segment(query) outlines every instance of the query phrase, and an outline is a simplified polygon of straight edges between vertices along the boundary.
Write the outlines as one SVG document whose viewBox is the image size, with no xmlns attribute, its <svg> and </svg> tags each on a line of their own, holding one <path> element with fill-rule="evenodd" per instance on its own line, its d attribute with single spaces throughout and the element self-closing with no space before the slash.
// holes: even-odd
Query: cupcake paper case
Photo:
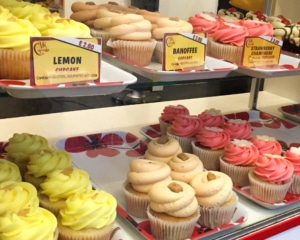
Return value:
<svg viewBox="0 0 300 240">
<path fill-rule="evenodd" d="M 292 176 L 293 180 L 293 181 L 288 191 L 289 193 L 296 194 L 300 194 L 300 148 L 294 147 L 289 148 L 284 154 L 284 157 L 293 164 L 294 168 L 294 172 Z"/>
</svg>

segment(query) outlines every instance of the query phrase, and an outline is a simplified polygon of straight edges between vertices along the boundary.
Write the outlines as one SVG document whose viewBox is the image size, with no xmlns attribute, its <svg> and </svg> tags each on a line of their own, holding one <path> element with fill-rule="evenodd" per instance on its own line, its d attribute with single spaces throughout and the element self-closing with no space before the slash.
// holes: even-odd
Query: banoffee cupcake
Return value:
<svg viewBox="0 0 300 240">
<path fill-rule="evenodd" d="M 167 136 L 168 136 L 177 140 L 178 140 L 183 152 L 192 153 L 192 147 L 191 142 L 195 140 L 195 136 L 198 131 L 202 128 L 203 124 L 201 119 L 196 115 L 178 115 L 176 116 L 175 116 L 173 122 L 172 120 L 171 126 L 168 127 L 166 132 Z"/>
<path fill-rule="evenodd" d="M 199 224 L 204 227 L 208 227 L 214 229 L 219 227 L 230 222 L 234 214 L 238 200 L 237 196 L 232 189 L 233 185 L 232 181 L 229 176 L 221 172 L 215 171 L 206 171 L 196 175 L 190 182 L 190 184 L 194 190 L 196 198 L 200 207 L 200 217 L 198 221 Z"/>
<path fill-rule="evenodd" d="M 60 210 L 58 218 L 59 236 L 59 240 L 109 240 L 112 232 L 117 213 L 116 211 L 117 203 L 116 199 L 110 194 L 101 190 L 89 190 L 80 191 L 71 196 L 66 200 L 64 208 Z"/>
<path fill-rule="evenodd" d="M 152 186 L 149 192 L 150 203 L 147 212 L 150 223 L 151 233 L 157 240 L 176 239 L 181 240 L 188 239 L 192 234 L 195 225 L 199 217 L 199 209 L 193 188 L 186 183 L 179 181 L 171 180 L 173 181 L 166 181 L 157 183 Z"/>
<path fill-rule="evenodd" d="M 24 176 L 24 180 L 31 183 L 38 189 L 40 188 L 40 184 L 46 179 L 46 175 L 51 172 L 55 170 L 61 170 L 72 166 L 72 160 L 68 152 L 64 150 L 54 149 L 50 149 L 48 150 L 43 150 L 37 153 L 35 153 L 29 156 L 29 161 L 27 165 L 27 170 Z"/>
<path fill-rule="evenodd" d="M 281 203 L 284 199 L 293 181 L 292 176 L 294 172 L 294 167 L 292 163 L 280 155 L 265 154 L 263 155 L 259 155 L 254 170 L 249 171 L 250 190 L 250 194 L 254 197 L 271 204 L 277 203 Z"/>
<path fill-rule="evenodd" d="M 144 158 L 147 159 L 152 160 L 161 161 L 165 163 L 168 163 L 172 157 L 182 152 L 182 149 L 179 143 L 176 139 L 166 136 L 162 136 L 160 137 L 152 140 L 148 143 L 146 153 L 145 151 Z"/>
<path fill-rule="evenodd" d="M 148 193 L 152 185 L 158 182 L 163 181 L 167 181 L 171 180 L 170 174 L 171 170 L 169 166 L 164 162 L 145 159 L 135 159 L 130 162 L 130 168 L 127 174 L 127 178 L 124 184 L 123 189 L 125 197 L 126 205 L 126 209 L 128 213 L 136 217 L 143 218 L 147 218 L 146 212 L 149 202 L 149 198 Z"/>
<path fill-rule="evenodd" d="M 291 147 L 284 153 L 284 157 L 293 164 L 294 168 L 294 172 L 292 177 L 293 179 L 293 181 L 288 191 L 289 193 L 296 194 L 300 194 L 300 148 L 298 147 Z"/>
<path fill-rule="evenodd" d="M 250 140 L 258 149 L 260 155 L 267 154 L 281 155 L 282 151 L 282 147 L 280 143 L 276 140 L 276 138 L 265 135 L 254 135 Z"/>
<path fill-rule="evenodd" d="M 228 132 L 230 136 L 231 139 L 250 139 L 252 134 L 252 128 L 249 122 L 245 120 L 239 119 L 230 119 L 226 121 L 223 127 L 224 131 Z"/>
<path fill-rule="evenodd" d="M 196 140 L 192 142 L 193 153 L 199 157 L 202 162 L 205 169 L 210 170 L 220 170 L 220 163 L 219 158 L 224 152 L 224 148 L 230 140 L 230 135 L 221 128 L 215 127 L 202 127 L 196 135 Z"/>
<path fill-rule="evenodd" d="M 220 171 L 228 175 L 232 180 L 234 186 L 245 186 L 249 185 L 249 181 L 248 174 L 250 170 L 253 170 L 259 154 L 258 150 L 254 144 L 247 140 L 234 139 L 226 145 L 224 149 L 224 154 L 220 158 Z"/>
<path fill-rule="evenodd" d="M 199 114 L 198 113 L 198 117 L 202 120 L 203 124 L 203 126 L 210 127 L 223 127 L 224 123 L 224 118 L 220 110 L 214 109 L 215 108 L 211 108 L 205 110 Z"/>
<path fill-rule="evenodd" d="M 22 181 L 22 177 L 18 166 L 14 163 L 10 161 L 4 159 L 0 159 L 0 183 L 2 183 L 8 181 L 13 181 L 20 182 Z"/>
<path fill-rule="evenodd" d="M 65 206 L 65 202 L 67 198 L 78 192 L 92 189 L 92 185 L 90 181 L 88 173 L 86 171 L 73 167 L 69 167 L 62 170 L 56 170 L 48 173 L 46 178 L 43 183 L 40 184 L 40 188 L 38 192 L 39 194 L 40 205 L 45 208 L 49 210 L 57 216 L 60 210 Z"/>
<path fill-rule="evenodd" d="M 196 155 L 189 153 L 180 153 L 175 156 L 171 158 L 171 159 L 168 163 L 171 169 L 171 176 L 173 180 L 181 181 L 184 182 L 189 183 L 194 176 L 204 170 L 202 161 Z"/>
</svg>

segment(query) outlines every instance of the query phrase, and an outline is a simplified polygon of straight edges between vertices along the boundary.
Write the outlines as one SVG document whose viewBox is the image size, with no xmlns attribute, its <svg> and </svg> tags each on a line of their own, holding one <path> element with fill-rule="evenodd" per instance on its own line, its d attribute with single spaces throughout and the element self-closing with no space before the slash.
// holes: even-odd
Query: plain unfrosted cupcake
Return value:
<svg viewBox="0 0 300 240">
<path fill-rule="evenodd" d="M 281 203 L 284 199 L 288 190 L 292 183 L 292 177 L 294 170 L 293 164 L 280 155 L 264 154 L 259 156 L 257 160 L 255 168 L 249 172 L 250 190 L 250 194 L 259 199 L 268 203 Z"/>
<path fill-rule="evenodd" d="M 127 174 L 127 178 L 123 186 L 123 188 L 126 204 L 126 209 L 128 213 L 136 217 L 143 218 L 147 218 L 146 210 L 149 204 L 149 198 L 148 193 L 152 185 L 158 182 L 163 181 L 167 181 L 171 180 L 170 174 L 171 170 L 169 166 L 164 162 L 145 159 L 135 159 L 130 162 L 130 166 L 129 170 Z"/>
<path fill-rule="evenodd" d="M 2 183 L 8 181 L 15 181 L 20 182 L 22 181 L 22 177 L 20 173 L 19 167 L 14 163 L 10 161 L 4 159 L 0 159 L 0 183 Z"/>
<path fill-rule="evenodd" d="M 193 188 L 186 183 L 179 181 L 172 180 L 170 181 L 160 182 L 153 185 L 149 192 L 150 203 L 147 212 L 148 217 L 150 222 L 151 234 L 158 240 L 176 239 L 181 240 L 188 239 L 192 234 L 195 225 L 199 217 L 199 209 Z"/>
<path fill-rule="evenodd" d="M 239 119 L 228 119 L 224 124 L 223 129 L 227 132 L 229 133 L 231 139 L 250 139 L 252 134 L 252 128 L 249 122 L 245 120 Z"/>
<path fill-rule="evenodd" d="M 288 191 L 289 193 L 296 194 L 300 194 L 300 148 L 298 147 L 291 147 L 284 153 L 284 157 L 293 164 L 294 168 L 294 172 L 292 176 L 293 180 L 293 181 Z"/>
<path fill-rule="evenodd" d="M 200 217 L 198 222 L 201 226 L 206 227 L 213 229 L 220 227 L 225 224 L 228 224 L 231 220 L 234 214 L 238 200 L 238 196 L 232 191 L 233 184 L 229 176 L 221 172 L 215 171 L 206 171 L 196 175 L 190 182 L 190 184 L 194 190 L 196 198 L 200 207 Z"/>
<path fill-rule="evenodd" d="M 221 110 L 213 109 L 215 108 L 211 108 L 205 110 L 199 114 L 198 113 L 198 117 L 202 120 L 203 124 L 203 126 L 210 127 L 223 127 L 224 123 L 224 118 L 222 113 Z"/>
<path fill-rule="evenodd" d="M 280 143 L 276 140 L 276 138 L 266 135 L 255 135 L 249 140 L 258 148 L 260 155 L 266 154 L 270 154 L 281 155 L 282 151 L 282 147 Z"/>
</svg>

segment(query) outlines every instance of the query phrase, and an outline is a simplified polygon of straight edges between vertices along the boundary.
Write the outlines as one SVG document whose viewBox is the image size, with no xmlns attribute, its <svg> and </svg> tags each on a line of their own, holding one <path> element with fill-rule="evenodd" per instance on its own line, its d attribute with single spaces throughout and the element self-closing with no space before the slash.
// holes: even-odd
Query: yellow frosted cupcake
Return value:
<svg viewBox="0 0 300 240">
<path fill-rule="evenodd" d="M 61 210 L 58 217 L 59 235 L 59 240 L 109 240 L 112 232 L 116 214 L 117 200 L 110 194 L 101 190 L 86 190 L 84 191 L 78 192 L 67 199 L 65 203 L 65 207 Z"/>
<path fill-rule="evenodd" d="M 8 181 L 13 181 L 20 182 L 22 181 L 22 177 L 21 176 L 20 171 L 17 165 L 9 161 L 4 159 L 0 159 L 0 183 L 2 183 Z"/>
</svg>

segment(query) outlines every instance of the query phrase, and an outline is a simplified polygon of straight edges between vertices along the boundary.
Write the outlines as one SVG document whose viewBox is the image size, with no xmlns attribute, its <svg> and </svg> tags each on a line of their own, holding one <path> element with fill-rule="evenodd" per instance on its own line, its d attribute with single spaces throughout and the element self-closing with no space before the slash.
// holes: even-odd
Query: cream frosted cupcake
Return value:
<svg viewBox="0 0 300 240">
<path fill-rule="evenodd" d="M 282 151 L 282 147 L 280 143 L 276 140 L 276 138 L 265 135 L 256 135 L 252 137 L 250 141 L 258 148 L 260 155 L 267 154 L 281 155 Z"/>
<path fill-rule="evenodd" d="M 239 119 L 228 119 L 230 120 L 226 121 L 223 127 L 224 130 L 229 133 L 231 139 L 250 139 L 252 134 L 252 128 L 249 122 L 245 120 Z"/>
<path fill-rule="evenodd" d="M 200 129 L 203 125 L 202 120 L 195 115 L 177 115 L 172 122 L 170 127 L 167 128 L 167 133 L 166 131 L 167 136 L 168 136 L 177 140 L 178 140 L 183 152 L 192 153 L 192 147 L 191 142 L 195 140 L 195 136 Z"/>
<path fill-rule="evenodd" d="M 198 113 L 198 117 L 202 120 L 203 124 L 203 126 L 210 127 L 223 127 L 224 123 L 224 118 L 220 110 L 214 109 L 215 108 L 211 108 L 205 110 L 199 114 Z"/>
<path fill-rule="evenodd" d="M 214 229 L 219 227 L 230 222 L 236 209 L 238 198 L 236 194 L 232 190 L 233 185 L 231 180 L 229 176 L 221 172 L 215 171 L 206 171 L 196 175 L 190 182 L 190 184 L 195 191 L 195 195 L 197 199 L 198 203 L 200 207 L 200 217 L 198 223 L 202 226 L 208 227 Z"/>
<path fill-rule="evenodd" d="M 293 164 L 294 168 L 294 172 L 292 177 L 293 179 L 293 181 L 288 191 L 289 193 L 296 194 L 300 194 L 300 148 L 298 147 L 291 147 L 284 153 L 284 157 Z"/>
<path fill-rule="evenodd" d="M 55 170 L 61 170 L 71 166 L 72 164 L 72 160 L 69 154 L 69 153 L 64 150 L 54 149 L 48 150 L 43 150 L 37 153 L 35 153 L 29 156 L 29 161 L 27 165 L 27 170 L 24 176 L 24 180 L 31 183 L 37 188 L 39 189 L 40 187 L 39 185 L 46 179 L 46 175 L 51 172 Z"/>
<path fill-rule="evenodd" d="M 263 155 L 259 155 L 255 168 L 249 172 L 250 190 L 251 195 L 259 199 L 268 203 L 280 203 L 284 200 L 285 196 L 293 181 L 292 176 L 294 171 L 294 167 L 292 163 L 280 155 L 265 154 Z"/>
<path fill-rule="evenodd" d="M 254 144 L 247 140 L 234 139 L 226 145 L 224 149 L 224 154 L 220 158 L 220 171 L 228 175 L 232 180 L 234 186 L 245 186 L 249 185 L 249 181 L 248 174 L 250 170 L 253 170 L 259 154 L 258 150 Z"/>
<path fill-rule="evenodd" d="M 116 199 L 110 194 L 101 190 L 91 190 L 91 189 L 78 192 L 68 198 L 65 203 L 65 207 L 60 212 L 58 217 L 59 237 L 60 240 L 109 240 L 112 232 L 117 213 L 116 211 L 117 203 Z"/>
<path fill-rule="evenodd" d="M 72 167 L 69 167 L 62 170 L 56 170 L 47 174 L 47 176 L 43 183 L 40 184 L 39 196 L 40 204 L 43 207 L 49 210 L 57 216 L 60 210 L 65 206 L 65 202 L 67 198 L 78 192 L 92 189 L 92 185 L 90 181 L 88 173 L 86 171 Z"/>
<path fill-rule="evenodd" d="M 0 183 L 2 183 L 8 181 L 13 181 L 20 182 L 22 181 L 22 177 L 18 166 L 12 162 L 4 159 L 0 159 Z"/>
<path fill-rule="evenodd" d="M 184 182 L 189 183 L 193 177 L 197 174 L 201 172 L 203 172 L 203 164 L 201 160 L 196 155 L 188 153 L 179 153 L 171 159 L 168 163 L 171 169 L 171 176 L 173 180 L 175 180 Z"/>
<path fill-rule="evenodd" d="M 199 157 L 202 162 L 205 169 L 210 170 L 220 170 L 220 165 L 219 158 L 224 152 L 224 148 L 230 140 L 229 134 L 222 129 L 217 127 L 203 127 L 196 135 L 196 140 L 192 142 L 193 153 Z"/>
<path fill-rule="evenodd" d="M 199 217 L 199 209 L 193 188 L 186 183 L 179 181 L 172 180 L 172 181 L 159 182 L 152 186 L 149 192 L 150 203 L 147 212 L 150 223 L 151 233 L 157 240 L 172 239 L 176 239 L 181 240 L 190 238 L 192 234 L 195 225 Z"/>
<path fill-rule="evenodd" d="M 168 163 L 172 157 L 182 152 L 182 149 L 179 143 L 176 139 L 166 136 L 161 136 L 161 137 L 150 141 L 147 146 L 147 149 L 144 156 L 145 159 L 160 161 L 165 162 L 163 163 Z"/>
<path fill-rule="evenodd" d="M 136 217 L 143 218 L 147 218 L 146 210 L 149 203 L 149 198 L 148 193 L 152 185 L 158 182 L 163 181 L 167 181 L 171 180 L 170 174 L 171 170 L 169 166 L 165 163 L 160 161 L 154 161 L 146 159 L 135 159 L 130 162 L 130 168 L 127 174 L 127 179 L 124 184 L 123 189 L 125 197 L 126 205 L 126 209 L 128 213 Z"/>
</svg>

